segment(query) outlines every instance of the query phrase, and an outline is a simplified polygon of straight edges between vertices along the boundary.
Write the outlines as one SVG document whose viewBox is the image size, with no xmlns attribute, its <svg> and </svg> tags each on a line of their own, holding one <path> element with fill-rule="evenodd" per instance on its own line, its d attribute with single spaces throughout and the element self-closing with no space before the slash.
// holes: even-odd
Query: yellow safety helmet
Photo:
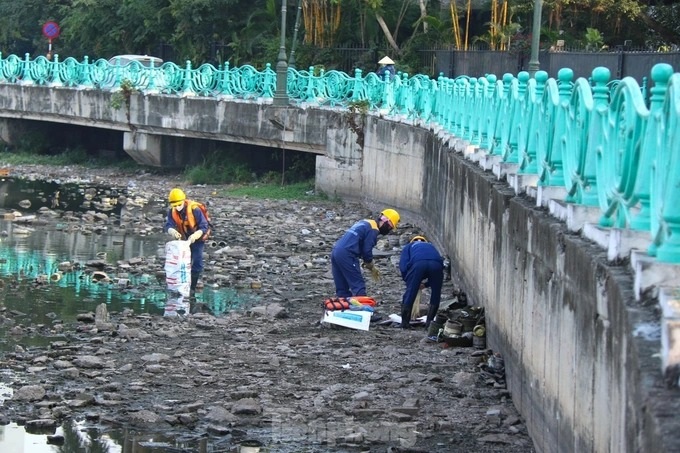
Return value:
<svg viewBox="0 0 680 453">
<path fill-rule="evenodd" d="M 169 193 L 168 197 L 168 201 L 171 206 L 176 206 L 180 204 L 185 201 L 186 197 L 185 193 L 180 189 L 178 188 L 173 188 Z"/>
<path fill-rule="evenodd" d="M 417 235 L 419 236 L 414 236 L 410 241 L 411 243 L 416 241 L 427 242 L 427 239 L 423 236 Z"/>
<path fill-rule="evenodd" d="M 386 209 L 381 212 L 381 215 L 387 217 L 390 221 L 392 223 L 392 227 L 396 229 L 400 220 L 400 216 L 396 210 L 392 209 Z"/>
</svg>

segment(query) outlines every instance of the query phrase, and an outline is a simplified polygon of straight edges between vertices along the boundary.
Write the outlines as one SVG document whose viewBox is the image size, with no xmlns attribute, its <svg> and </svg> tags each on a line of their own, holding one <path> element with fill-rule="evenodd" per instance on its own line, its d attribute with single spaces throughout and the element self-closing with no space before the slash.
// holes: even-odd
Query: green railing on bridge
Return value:
<svg viewBox="0 0 680 453">
<path fill-rule="evenodd" d="M 596 67 L 590 80 L 574 79 L 571 69 L 561 69 L 556 79 L 541 70 L 531 79 L 528 73 L 505 74 L 499 81 L 496 76 L 447 78 L 442 76 L 435 80 L 423 75 L 410 76 L 404 73 L 382 79 L 372 73 L 364 74 L 358 69 L 353 76 L 338 71 L 288 70 L 287 91 L 292 104 L 324 107 L 345 106 L 354 101 L 364 101 L 371 110 L 428 127 L 441 127 L 472 144 L 484 149 L 501 163 L 517 166 L 520 175 L 536 175 L 540 186 L 566 188 L 565 201 L 600 208 L 600 225 L 636 230 L 649 234 L 649 254 L 664 262 L 680 263 L 680 74 L 667 64 L 659 64 L 652 69 L 650 93 L 631 78 L 611 82 L 609 69 Z M 125 79 L 141 93 L 267 100 L 273 98 L 276 87 L 276 74 L 269 64 L 261 71 L 249 65 L 239 67 L 202 65 L 194 69 L 188 61 L 184 67 L 168 62 L 157 68 L 147 68 L 135 61 L 123 67 L 102 59 L 95 61 L 38 57 L 32 60 L 11 55 L 4 59 L 0 53 L 0 83 L 31 84 L 47 86 L 117 90 Z"/>
</svg>

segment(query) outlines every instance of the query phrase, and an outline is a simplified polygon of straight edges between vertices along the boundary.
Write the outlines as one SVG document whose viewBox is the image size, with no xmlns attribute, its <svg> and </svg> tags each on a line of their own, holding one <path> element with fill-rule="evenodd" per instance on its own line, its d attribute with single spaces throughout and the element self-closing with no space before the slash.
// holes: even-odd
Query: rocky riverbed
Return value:
<svg viewBox="0 0 680 453">
<path fill-rule="evenodd" d="M 355 220 L 376 215 L 360 204 L 337 201 L 281 201 L 226 197 L 221 186 L 186 186 L 179 176 L 68 167 L 23 166 L 10 169 L 12 175 L 65 182 L 88 182 L 127 190 L 116 202 L 126 205 L 120 215 L 64 212 L 58 208 L 40 210 L 32 227 L 48 229 L 55 219 L 86 235 L 116 228 L 132 235 L 152 235 L 161 232 L 165 213 L 164 201 L 170 187 L 181 186 L 189 198 L 207 202 L 215 225 L 215 236 L 206 250 L 206 271 L 201 278 L 204 286 L 236 289 L 252 301 L 241 308 L 213 315 L 211 307 L 195 304 L 183 316 L 167 317 L 131 312 L 108 313 L 104 305 L 81 314 L 76 322 L 34 326 L 0 305 L 0 322 L 11 327 L 11 335 L 43 335 L 57 338 L 43 348 L 17 348 L 0 357 L 0 372 L 14 394 L 0 406 L 0 423 L 17 422 L 31 428 L 53 428 L 70 419 L 86 420 L 101 426 L 128 426 L 173 437 L 209 439 L 214 451 L 235 451 L 246 441 L 261 445 L 261 451 L 280 452 L 344 451 L 439 452 L 533 452 L 533 444 L 505 386 L 502 359 L 491 350 L 427 341 L 424 327 L 405 332 L 382 322 L 397 311 L 404 286 L 396 267 L 401 246 L 415 233 L 429 233 L 405 218 L 397 232 L 381 239 L 375 256 L 383 278 L 377 283 L 368 278 L 369 294 L 378 301 L 375 319 L 368 332 L 321 324 L 323 299 L 334 294 L 328 255 L 334 242 Z M 163 260 L 154 255 L 109 265 L 100 271 L 120 279 L 131 273 L 163 276 Z M 444 287 L 443 304 L 464 298 L 450 280 Z"/>
</svg>

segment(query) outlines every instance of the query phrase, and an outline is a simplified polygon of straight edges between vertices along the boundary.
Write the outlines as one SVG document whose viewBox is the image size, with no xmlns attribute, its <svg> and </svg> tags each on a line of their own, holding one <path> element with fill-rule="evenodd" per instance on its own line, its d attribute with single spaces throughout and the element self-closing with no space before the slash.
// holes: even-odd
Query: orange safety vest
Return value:
<svg viewBox="0 0 680 453">
<path fill-rule="evenodd" d="M 177 226 L 178 231 L 186 238 L 199 229 L 193 212 L 195 208 L 200 208 L 200 204 L 190 200 L 184 200 L 184 208 L 187 214 L 185 219 L 183 219 L 175 208 L 171 208 L 173 220 Z M 208 229 L 199 240 L 204 241 L 207 239 L 211 231 L 209 227 Z M 205 222 L 208 222 L 207 217 Z"/>
</svg>

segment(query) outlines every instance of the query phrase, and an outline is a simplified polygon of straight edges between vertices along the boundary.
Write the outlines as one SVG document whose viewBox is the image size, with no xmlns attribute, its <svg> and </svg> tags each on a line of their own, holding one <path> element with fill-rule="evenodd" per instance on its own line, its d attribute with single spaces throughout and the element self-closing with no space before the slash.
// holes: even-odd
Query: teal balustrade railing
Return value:
<svg viewBox="0 0 680 453">
<path fill-rule="evenodd" d="M 341 107 L 357 101 L 365 101 L 372 111 L 441 128 L 485 150 L 489 156 L 525 175 L 536 175 L 539 186 L 564 188 L 566 201 L 599 209 L 601 226 L 631 229 L 649 233 L 649 254 L 664 262 L 680 263 L 680 91 L 680 74 L 667 64 L 657 64 L 650 73 L 653 85 L 650 89 L 631 78 L 613 81 L 607 68 L 596 68 L 589 79 L 573 80 L 573 71 L 564 67 L 554 79 L 539 70 L 532 79 L 527 72 L 477 78 L 464 76 L 451 79 L 442 75 L 435 80 L 423 75 L 396 74 L 393 78 L 383 78 L 357 69 L 352 75 L 336 71 L 288 69 L 287 91 L 291 102 L 300 106 Z M 124 66 L 101 59 L 91 62 L 86 56 L 81 62 L 69 56 L 66 60 L 9 56 L 0 56 L 0 83 L 117 90 L 125 80 L 141 93 L 266 100 L 272 99 L 276 88 L 276 73 L 268 63 L 262 71 L 248 65 L 239 67 L 203 65 L 195 68 L 188 62 L 182 67 L 168 61 L 159 67 L 146 67 L 135 61 Z"/>
</svg>

